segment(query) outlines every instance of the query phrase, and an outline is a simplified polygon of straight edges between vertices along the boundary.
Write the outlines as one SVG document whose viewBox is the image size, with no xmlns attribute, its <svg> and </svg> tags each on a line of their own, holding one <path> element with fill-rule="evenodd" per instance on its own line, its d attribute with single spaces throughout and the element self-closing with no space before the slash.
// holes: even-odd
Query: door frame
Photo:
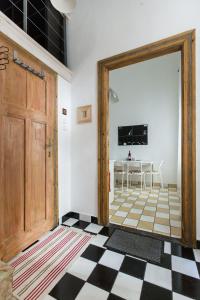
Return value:
<svg viewBox="0 0 200 300">
<path fill-rule="evenodd" d="M 127 52 L 107 58 L 98 62 L 98 219 L 99 223 L 105 226 L 109 224 L 109 187 L 110 183 L 109 174 L 109 71 L 124 67 L 133 64 L 145 61 L 154 58 L 180 51 L 181 53 L 182 77 L 181 75 L 182 89 L 182 136 L 181 140 L 182 148 L 182 168 L 181 172 L 182 192 L 182 243 L 187 246 L 192 247 L 196 247 L 196 106 L 196 98 L 195 45 L 196 41 L 195 34 L 195 29 L 188 31 L 144 46 L 143 46 Z"/>
</svg>

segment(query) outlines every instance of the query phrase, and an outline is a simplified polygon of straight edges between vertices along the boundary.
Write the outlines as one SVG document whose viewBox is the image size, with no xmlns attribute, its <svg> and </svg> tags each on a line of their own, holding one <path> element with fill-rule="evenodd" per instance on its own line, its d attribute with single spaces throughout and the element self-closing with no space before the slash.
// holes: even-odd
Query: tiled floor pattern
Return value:
<svg viewBox="0 0 200 300">
<path fill-rule="evenodd" d="M 84 222 L 70 217 L 63 225 L 72 226 L 95 234 L 94 239 L 82 255 L 78 258 L 52 290 L 49 295 L 47 295 L 41 300 L 94 300 L 121 300 L 125 299 L 129 300 L 179 300 L 200 299 L 200 281 L 199 277 L 200 271 L 200 250 L 195 250 L 186 248 L 174 243 L 164 242 L 164 252 L 162 256 L 160 265 L 149 262 L 127 255 L 116 253 L 105 248 L 104 244 L 114 229 Z"/>
<path fill-rule="evenodd" d="M 156 233 L 177 238 L 181 238 L 181 203 L 179 195 L 176 188 L 164 188 L 162 189 L 158 187 L 150 191 L 150 189 L 142 190 L 141 192 L 140 188 L 133 188 L 128 190 L 124 189 L 123 191 L 119 188 L 115 188 L 114 201 L 110 205 L 109 216 L 110 214 L 110 223 L 136 228 L 142 230 Z"/>
</svg>

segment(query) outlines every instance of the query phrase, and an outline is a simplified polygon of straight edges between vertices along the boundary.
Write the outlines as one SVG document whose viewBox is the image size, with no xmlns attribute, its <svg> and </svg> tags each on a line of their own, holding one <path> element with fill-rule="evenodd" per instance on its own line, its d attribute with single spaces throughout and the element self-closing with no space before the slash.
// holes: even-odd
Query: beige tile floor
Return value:
<svg viewBox="0 0 200 300">
<path fill-rule="evenodd" d="M 109 216 L 110 214 L 110 223 L 131 227 L 146 231 L 160 234 L 177 238 L 181 238 L 181 202 L 179 194 L 175 188 L 164 188 L 154 187 L 151 192 L 148 188 L 145 190 L 141 191 L 140 188 L 134 187 L 128 190 L 124 189 L 123 192 L 121 188 L 115 188 L 114 201 L 110 205 Z"/>
</svg>

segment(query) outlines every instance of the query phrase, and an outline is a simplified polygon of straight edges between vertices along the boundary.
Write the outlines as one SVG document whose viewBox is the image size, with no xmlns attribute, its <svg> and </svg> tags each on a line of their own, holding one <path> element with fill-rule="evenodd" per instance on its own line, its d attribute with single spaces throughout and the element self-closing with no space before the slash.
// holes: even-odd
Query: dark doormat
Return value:
<svg viewBox="0 0 200 300">
<path fill-rule="evenodd" d="M 163 250 L 163 242 L 159 240 L 149 237 L 142 235 L 132 233 L 117 229 L 116 229 L 108 240 L 105 244 L 106 247 L 110 249 L 115 250 L 119 252 L 124 253 L 144 259 L 148 261 L 154 261 L 152 262 L 160 263 L 161 257 Z"/>
</svg>

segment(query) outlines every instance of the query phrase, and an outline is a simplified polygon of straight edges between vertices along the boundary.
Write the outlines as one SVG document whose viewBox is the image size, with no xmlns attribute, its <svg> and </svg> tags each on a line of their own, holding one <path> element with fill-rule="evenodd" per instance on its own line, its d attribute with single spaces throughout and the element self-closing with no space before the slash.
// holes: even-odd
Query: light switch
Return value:
<svg viewBox="0 0 200 300">
<path fill-rule="evenodd" d="M 63 115 L 67 115 L 67 109 L 66 108 L 62 108 L 62 113 Z"/>
</svg>

